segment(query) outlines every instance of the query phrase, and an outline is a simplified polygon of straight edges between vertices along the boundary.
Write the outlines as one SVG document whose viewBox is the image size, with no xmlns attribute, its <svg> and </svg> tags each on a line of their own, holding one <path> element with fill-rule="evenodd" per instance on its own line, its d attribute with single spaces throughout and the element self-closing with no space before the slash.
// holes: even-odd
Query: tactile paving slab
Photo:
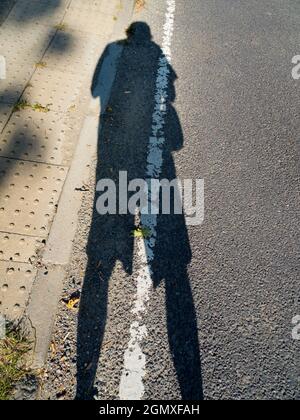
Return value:
<svg viewBox="0 0 300 420">
<path fill-rule="evenodd" d="M 87 9 L 77 8 L 70 8 L 67 13 L 64 19 L 64 23 L 69 29 L 76 30 L 93 34 L 102 35 L 113 33 L 113 29 L 116 23 L 114 16 L 100 12 L 99 13 L 96 9 L 95 13 L 91 13 L 91 11 Z"/>
<path fill-rule="evenodd" d="M 12 107 L 10 104 L 0 103 L 0 135 L 8 121 L 12 111 Z"/>
<path fill-rule="evenodd" d="M 42 249 L 44 245 L 41 238 L 37 238 L 28 236 L 24 236 L 16 234 L 12 234 L 0 232 L 0 261 L 7 261 L 27 263 L 34 263 L 37 258 L 37 253 Z"/>
<path fill-rule="evenodd" d="M 1 0 L 0 5 L 0 24 L 5 20 L 17 0 Z"/>
<path fill-rule="evenodd" d="M 76 145 L 74 136 L 72 136 L 72 129 L 67 127 L 64 121 L 64 116 L 52 112 L 46 113 L 29 110 L 22 110 L 13 114 L 11 118 L 0 137 L 0 156 L 5 157 L 48 163 L 59 165 L 65 165 L 69 163 Z"/>
<path fill-rule="evenodd" d="M 26 28 L 24 32 L 17 28 L 5 27 L 8 25 L 4 25 L 0 29 L 0 54 L 5 58 L 6 64 L 6 79 L 0 81 L 0 102 L 14 104 L 17 102 L 35 70 L 35 66 L 40 60 L 43 54 L 55 32 L 39 25 L 33 28 Z"/>
<path fill-rule="evenodd" d="M 22 26 L 38 24 L 52 25 L 56 25 L 61 21 L 63 17 L 70 0 L 19 0 L 11 12 L 8 19 L 9 23 L 17 23 Z"/>
<path fill-rule="evenodd" d="M 29 297 L 37 270 L 29 264 L 9 262 L 0 262 L 0 313 L 11 320 L 21 318 L 24 313 Z"/>
<path fill-rule="evenodd" d="M 12 319 L 20 318 L 24 313 L 37 271 L 34 264 L 47 239 L 56 210 L 72 156 L 77 142 L 86 107 L 90 100 L 90 87 L 95 64 L 99 59 L 113 30 L 119 9 L 112 0 L 18 0 L 7 19 L 0 28 L 0 54 L 6 58 L 7 70 L 7 79 L 0 82 L 0 313 Z M 13 106 L 20 100 L 27 102 L 25 109 L 13 112 Z"/>
<path fill-rule="evenodd" d="M 48 106 L 51 111 L 58 111 L 64 113 L 68 111 L 73 106 L 79 107 L 83 100 L 85 100 L 88 95 L 91 87 L 83 84 L 85 78 L 83 74 L 75 74 L 51 70 L 45 71 L 42 69 L 36 71 L 31 80 L 31 84 L 26 89 L 23 95 L 22 99 L 32 104 L 38 103 L 44 106 Z M 85 97 L 82 97 L 83 93 L 84 92 Z"/>
<path fill-rule="evenodd" d="M 30 79 L 32 75 L 34 70 L 34 66 L 24 66 L 22 70 L 14 67 L 7 58 L 7 77 L 5 80 L 1 80 L 0 87 L 0 102 L 1 102 L 13 105 L 17 103 L 26 85 Z"/>
<path fill-rule="evenodd" d="M 87 11 L 92 14 L 98 13 L 100 12 L 106 14 L 108 14 L 114 16 L 118 10 L 123 7 L 123 3 L 122 5 L 123 0 L 119 0 L 119 5 L 116 6 L 115 2 L 110 0 L 84 0 L 86 1 L 78 0 L 72 0 L 72 1 L 68 9 L 68 12 L 74 10 L 72 9 L 77 9 L 83 11 Z"/>
<path fill-rule="evenodd" d="M 94 71 L 95 64 L 99 58 L 99 52 L 103 50 L 107 43 L 107 39 L 99 36 L 85 36 L 84 34 L 76 32 L 68 33 L 59 31 L 56 35 L 43 59 L 43 61 L 48 68 L 64 71 L 67 67 L 69 73 L 79 73 L 91 71 Z"/>
<path fill-rule="evenodd" d="M 40 58 L 41 58 L 56 32 L 56 28 L 49 28 L 42 25 L 34 25 L 23 27 L 20 31 L 20 26 L 16 25 L 11 25 L 7 22 L 2 26 L 0 28 L 0 54 L 6 57 L 12 57 L 15 61 L 13 65 L 17 64 L 21 65 L 33 64 Z"/>
<path fill-rule="evenodd" d="M 46 237 L 49 232 L 51 223 L 54 217 L 60 194 L 66 177 L 67 171 L 65 167 L 0 158 L 0 186 L 1 190 L 0 203 L 0 231 L 4 232 L 41 237 Z"/>
</svg>

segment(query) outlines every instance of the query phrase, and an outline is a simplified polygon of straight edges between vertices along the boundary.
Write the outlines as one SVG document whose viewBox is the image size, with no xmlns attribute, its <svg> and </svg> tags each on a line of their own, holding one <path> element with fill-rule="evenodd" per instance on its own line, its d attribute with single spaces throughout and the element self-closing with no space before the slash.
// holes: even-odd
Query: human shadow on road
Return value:
<svg viewBox="0 0 300 420">
<path fill-rule="evenodd" d="M 135 179 L 145 179 L 146 174 L 149 139 L 151 135 L 152 115 L 154 110 L 158 61 L 163 55 L 161 48 L 152 41 L 150 29 L 145 23 L 136 22 L 128 29 L 128 38 L 122 41 L 124 48 L 118 64 L 118 69 L 111 96 L 109 106 L 101 116 L 99 125 L 98 158 L 96 174 L 97 182 L 101 179 L 112 179 L 118 187 L 120 171 L 128 171 L 128 182 Z M 132 274 L 133 266 L 134 239 L 132 235 L 135 221 L 134 215 L 110 215 L 100 216 L 96 210 L 96 202 L 100 194 L 96 193 L 92 223 L 87 247 L 88 263 L 82 293 L 79 314 L 77 352 L 77 399 L 92 399 L 97 391 L 94 386 L 97 368 L 105 329 L 109 281 L 117 261 L 121 262 L 127 274 Z M 191 260 L 191 250 L 184 215 L 158 215 L 157 240 L 152 268 L 153 274 L 153 291 L 163 280 L 165 283 L 168 336 L 170 351 L 172 355 L 183 400 L 202 400 L 202 384 L 197 322 L 187 267 Z M 172 153 L 183 148 L 183 136 L 178 117 L 172 103 L 175 99 L 175 90 L 174 83 L 177 77 L 173 69 L 169 65 L 169 99 L 165 131 L 166 142 L 163 152 L 163 166 L 160 178 L 171 180 L 176 179 L 176 171 Z M 100 60 L 96 70 L 92 88 L 93 97 L 99 95 L 95 86 L 105 59 L 114 45 L 109 45 Z M 103 108 L 105 102 L 100 94 L 100 99 Z"/>
</svg>

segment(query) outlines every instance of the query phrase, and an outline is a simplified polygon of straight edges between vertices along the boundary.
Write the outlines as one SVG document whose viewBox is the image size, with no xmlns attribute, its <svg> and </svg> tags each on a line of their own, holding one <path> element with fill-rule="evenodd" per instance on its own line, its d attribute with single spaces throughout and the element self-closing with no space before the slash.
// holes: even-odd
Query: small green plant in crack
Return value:
<svg viewBox="0 0 300 420">
<path fill-rule="evenodd" d="M 31 108 L 31 104 L 27 101 L 26 100 L 22 100 L 20 101 L 14 105 L 13 111 L 16 112 L 30 108 Z"/>
<path fill-rule="evenodd" d="M 32 110 L 45 113 L 50 112 L 50 106 L 53 104 L 48 104 L 45 106 L 42 105 L 38 103 L 36 103 L 31 106 Z"/>
<path fill-rule="evenodd" d="M 149 239 L 151 236 L 151 229 L 147 227 L 139 226 L 141 227 L 138 227 L 132 231 L 132 236 L 136 238 Z"/>
<path fill-rule="evenodd" d="M 36 62 L 35 67 L 39 69 L 43 69 L 47 67 L 47 63 L 42 61 L 41 61 L 37 63 Z"/>
<path fill-rule="evenodd" d="M 8 400 L 11 398 L 15 385 L 23 379 L 24 379 L 29 372 L 25 359 L 27 354 L 31 349 L 31 344 L 18 329 L 8 325 L 6 337 L 0 341 L 0 400 Z"/>
<path fill-rule="evenodd" d="M 60 31 L 65 32 L 67 29 L 67 25 L 63 23 L 60 23 L 54 26 L 54 28 L 58 31 Z"/>
<path fill-rule="evenodd" d="M 25 100 L 21 100 L 14 106 L 13 111 L 16 112 L 21 111 L 27 109 L 31 109 L 34 111 L 41 112 L 45 113 L 50 112 L 50 106 L 53 104 L 48 104 L 45 106 L 44 106 L 39 103 L 31 104 L 27 101 Z"/>
</svg>

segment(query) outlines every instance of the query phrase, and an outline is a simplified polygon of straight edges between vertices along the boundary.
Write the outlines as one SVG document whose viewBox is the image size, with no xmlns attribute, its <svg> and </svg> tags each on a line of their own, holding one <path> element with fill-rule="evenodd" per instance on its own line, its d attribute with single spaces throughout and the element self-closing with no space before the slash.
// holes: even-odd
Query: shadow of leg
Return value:
<svg viewBox="0 0 300 420">
<path fill-rule="evenodd" d="M 176 272 L 170 270 L 172 277 L 166 278 L 166 304 L 167 312 L 168 334 L 170 349 L 173 359 L 180 387 L 183 400 L 203 400 L 203 393 L 200 354 L 197 323 L 196 315 L 188 275 L 185 268 Z"/>
<path fill-rule="evenodd" d="M 94 398 L 98 390 L 94 388 L 94 384 L 100 355 L 105 328 L 107 315 L 108 283 L 113 269 L 113 264 L 109 264 L 102 266 L 101 271 L 92 268 L 90 263 L 86 273 L 81 299 L 78 324 L 77 353 L 77 390 L 76 399 L 81 400 L 90 400 Z"/>
</svg>

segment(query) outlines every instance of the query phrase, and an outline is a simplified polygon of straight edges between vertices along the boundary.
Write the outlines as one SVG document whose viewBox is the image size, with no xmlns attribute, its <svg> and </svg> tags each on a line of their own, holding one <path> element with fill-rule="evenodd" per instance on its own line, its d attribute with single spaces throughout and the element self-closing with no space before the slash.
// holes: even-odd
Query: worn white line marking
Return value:
<svg viewBox="0 0 300 420">
<path fill-rule="evenodd" d="M 151 233 L 147 239 L 137 241 L 137 256 L 140 267 L 137 276 L 137 293 L 133 311 L 135 318 L 130 327 L 130 340 L 124 356 L 124 365 L 119 390 L 119 396 L 121 400 L 141 400 L 144 394 L 144 385 L 143 380 L 146 373 L 146 357 L 141 348 L 141 344 L 147 335 L 147 329 L 143 322 L 143 318 L 146 314 L 152 286 L 151 272 L 151 266 L 154 256 L 154 248 L 156 243 L 157 233 L 157 215 L 151 215 L 149 216 L 141 214 L 141 225 L 148 229 Z M 171 45 L 174 27 L 174 20 L 176 4 L 176 0 L 166 0 L 167 10 L 165 20 L 163 42 L 162 48 L 163 54 L 159 59 L 156 83 L 155 102 L 155 107 L 152 118 L 152 136 L 150 136 L 147 163 L 147 179 L 159 178 L 162 170 L 162 153 L 165 142 L 165 134 L 164 130 L 167 107 L 169 76 L 169 63 L 171 60 Z"/>
</svg>

